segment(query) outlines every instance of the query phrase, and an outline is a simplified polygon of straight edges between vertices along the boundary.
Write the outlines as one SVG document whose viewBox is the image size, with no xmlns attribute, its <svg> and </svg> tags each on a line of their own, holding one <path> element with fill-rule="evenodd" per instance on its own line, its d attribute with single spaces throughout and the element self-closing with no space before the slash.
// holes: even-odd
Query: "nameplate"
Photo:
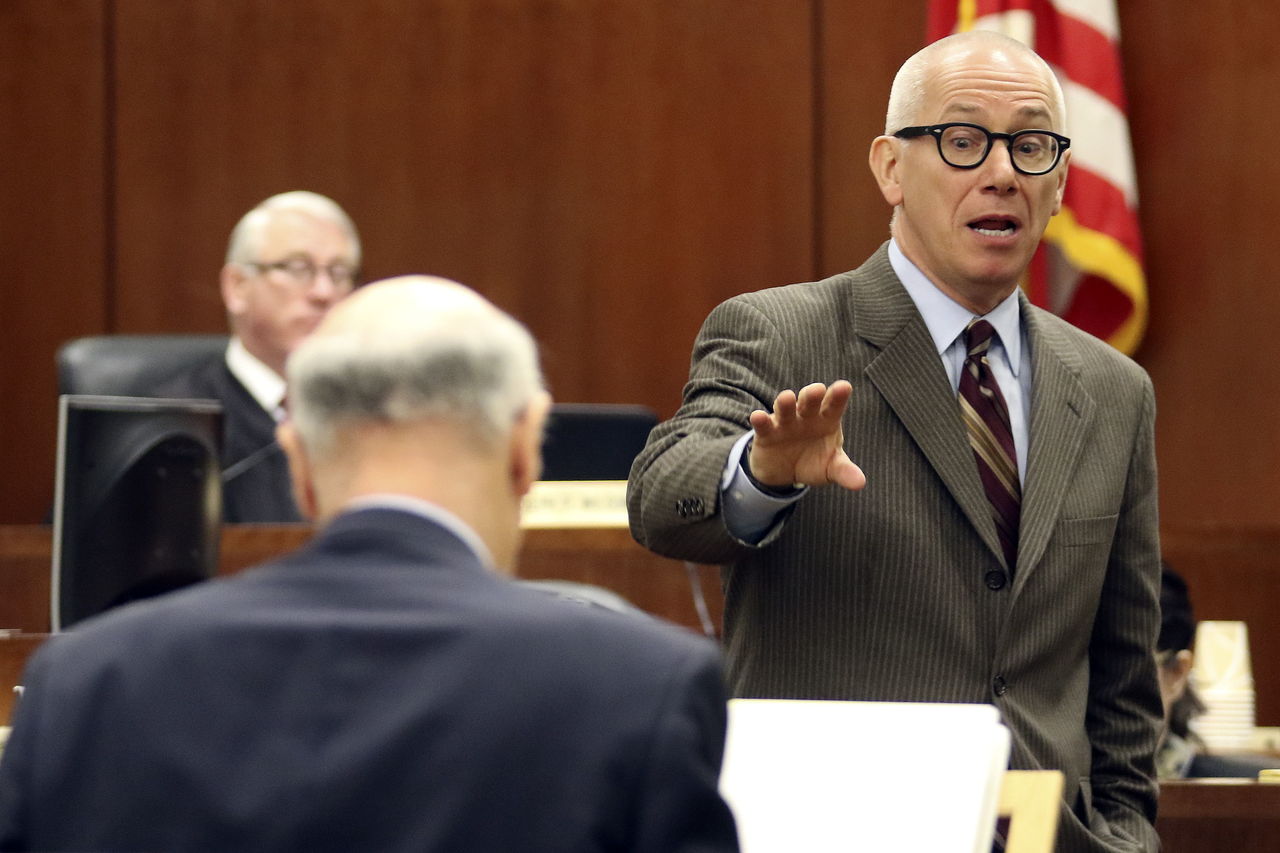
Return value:
<svg viewBox="0 0 1280 853">
<path fill-rule="evenodd" d="M 626 480 L 612 481 L 538 481 L 523 500 L 521 527 L 528 529 L 565 528 L 626 528 L 628 524 L 626 505 Z"/>
</svg>

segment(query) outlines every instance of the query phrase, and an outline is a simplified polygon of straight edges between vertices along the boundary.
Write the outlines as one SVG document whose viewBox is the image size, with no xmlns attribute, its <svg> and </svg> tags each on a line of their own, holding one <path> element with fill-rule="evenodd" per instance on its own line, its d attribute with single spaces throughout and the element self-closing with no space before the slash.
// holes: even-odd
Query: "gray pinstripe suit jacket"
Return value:
<svg viewBox="0 0 1280 853">
<path fill-rule="evenodd" d="M 1028 459 L 1017 570 L 1009 583 L 994 525 L 948 380 L 923 320 L 893 271 L 884 245 L 860 269 L 819 282 L 765 290 L 732 298 L 711 312 L 697 340 L 682 406 L 673 419 L 655 428 L 631 472 L 628 502 L 633 535 L 661 555 L 724 565 L 725 637 L 731 690 L 738 696 L 995 703 L 1013 732 L 1013 767 L 1061 769 L 1067 777 L 1058 851 L 1156 850 L 1152 757 L 1161 714 L 1152 650 L 1158 627 L 1159 556 L 1151 383 L 1139 366 L 1096 339 L 1022 300 L 1033 370 Z M 779 389 L 849 378 L 855 391 L 844 421 L 846 451 L 869 477 L 863 492 L 816 488 L 796 505 L 790 519 L 755 548 L 731 538 L 718 512 L 718 485 L 730 448 L 755 408 L 769 408 Z"/>
</svg>

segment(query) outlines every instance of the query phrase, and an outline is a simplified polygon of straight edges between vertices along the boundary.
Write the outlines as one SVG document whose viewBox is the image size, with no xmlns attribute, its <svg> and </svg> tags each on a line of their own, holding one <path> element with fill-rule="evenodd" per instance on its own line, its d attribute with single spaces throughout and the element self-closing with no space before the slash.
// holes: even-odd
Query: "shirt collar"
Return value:
<svg viewBox="0 0 1280 853">
<path fill-rule="evenodd" d="M 483 565 L 492 570 L 496 567 L 491 552 L 477 533 L 460 518 L 439 505 L 409 495 L 390 493 L 365 494 L 347 502 L 342 508 L 343 513 L 366 509 L 382 508 L 398 510 L 423 517 L 444 527 L 465 543 Z"/>
<path fill-rule="evenodd" d="M 904 255 L 895 240 L 891 238 L 889 246 L 889 262 L 923 318 L 940 356 L 954 343 L 974 317 L 971 311 L 950 298 L 928 279 L 922 271 Z M 1021 316 L 1017 289 L 984 317 L 995 329 L 1005 350 L 1010 368 L 1015 378 L 1020 373 L 1022 362 Z"/>
<path fill-rule="evenodd" d="M 225 358 L 227 366 L 234 377 L 240 382 L 263 409 L 279 420 L 286 389 L 286 381 L 263 362 L 250 353 L 238 337 L 232 337 L 228 346 Z"/>
</svg>

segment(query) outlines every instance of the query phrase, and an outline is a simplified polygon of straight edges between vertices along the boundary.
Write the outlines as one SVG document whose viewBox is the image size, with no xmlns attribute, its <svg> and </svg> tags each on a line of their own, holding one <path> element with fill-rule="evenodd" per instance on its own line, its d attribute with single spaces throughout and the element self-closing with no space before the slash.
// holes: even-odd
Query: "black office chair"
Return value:
<svg viewBox="0 0 1280 853">
<path fill-rule="evenodd" d="M 543 480 L 624 480 L 628 478 L 632 462 L 645 445 L 650 431 L 658 422 L 658 416 L 652 409 L 639 405 L 609 404 L 565 404 L 553 404 L 549 415 L 543 447 Z"/>
<path fill-rule="evenodd" d="M 78 338 L 63 344 L 56 355 L 59 394 L 87 394 L 117 396 L 152 396 L 155 388 L 171 377 L 225 350 L 229 338 L 225 334 L 147 334 L 143 335 L 109 335 Z"/>
</svg>

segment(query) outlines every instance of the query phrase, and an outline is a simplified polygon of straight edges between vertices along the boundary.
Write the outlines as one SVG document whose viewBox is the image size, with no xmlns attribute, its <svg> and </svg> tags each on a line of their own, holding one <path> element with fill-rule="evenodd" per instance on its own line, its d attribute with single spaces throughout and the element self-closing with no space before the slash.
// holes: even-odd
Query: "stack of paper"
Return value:
<svg viewBox="0 0 1280 853">
<path fill-rule="evenodd" d="M 982 705 L 734 699 L 730 702 L 728 742 L 720 789 L 736 815 L 743 853 L 918 850 L 933 853 L 986 853 L 990 851 L 1000 784 L 1009 759 L 1009 734 L 992 705 Z"/>
<path fill-rule="evenodd" d="M 1192 720 L 1191 727 L 1210 749 L 1247 749 L 1251 747 L 1255 725 L 1255 696 L 1246 623 L 1238 621 L 1203 621 L 1198 624 L 1195 643 L 1195 655 L 1191 678 L 1197 692 L 1208 708 L 1204 714 Z"/>
</svg>

